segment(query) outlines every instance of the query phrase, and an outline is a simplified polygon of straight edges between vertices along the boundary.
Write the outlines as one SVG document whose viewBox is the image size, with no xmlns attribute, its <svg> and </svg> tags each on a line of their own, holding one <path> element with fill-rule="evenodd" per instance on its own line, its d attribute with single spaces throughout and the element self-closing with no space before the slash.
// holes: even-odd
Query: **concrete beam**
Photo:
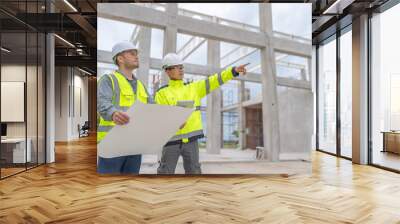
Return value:
<svg viewBox="0 0 400 224">
<path fill-rule="evenodd" d="M 295 80 L 288 78 L 283 78 L 277 77 L 276 80 L 277 85 L 282 86 L 290 87 L 294 88 L 298 88 L 311 90 L 311 82 L 302 80 Z"/>
<path fill-rule="evenodd" d="M 199 65 L 195 64 L 185 63 L 185 72 L 191 74 L 207 76 L 212 75 L 221 71 L 223 69 L 219 68 L 206 65 Z M 111 59 L 111 52 L 101 50 L 97 50 L 97 60 L 98 62 L 107 63 L 113 63 Z M 234 79 L 236 80 L 240 80 L 252 82 L 261 82 L 261 75 L 256 73 L 249 73 L 244 76 L 240 76 Z M 159 70 L 161 69 L 162 61 L 161 59 L 151 58 L 149 61 L 149 65 L 150 69 L 155 69 Z"/>
<path fill-rule="evenodd" d="M 282 66 L 289 68 L 292 68 L 302 70 L 306 69 L 306 65 L 297 63 L 293 63 L 285 61 L 276 61 L 276 64 Z"/>
<path fill-rule="evenodd" d="M 286 39 L 277 37 L 272 37 L 269 41 L 274 50 L 277 51 L 284 53 L 288 53 L 289 54 L 294 55 L 311 58 L 312 52 L 311 40 L 309 44 L 307 44 Z"/>
<path fill-rule="evenodd" d="M 177 54 L 182 58 L 180 59 L 184 60 L 187 58 L 195 51 L 205 42 L 206 42 L 206 39 L 201 37 L 195 36 L 194 36 L 188 40 L 177 52 Z"/>
<path fill-rule="evenodd" d="M 256 97 L 254 98 L 243 102 L 243 107 L 249 107 L 259 104 L 261 107 L 262 101 L 261 95 L 258 97 Z"/>
<path fill-rule="evenodd" d="M 135 26 L 135 29 L 133 31 L 131 35 L 130 42 L 134 45 L 136 46 L 139 40 L 138 39 L 139 36 L 141 31 L 141 26 Z"/>
<path fill-rule="evenodd" d="M 104 3 L 96 5 L 98 9 L 97 16 L 99 17 L 129 23 L 135 24 L 143 26 L 153 27 L 161 29 L 167 28 L 168 15 L 157 10 L 145 7 L 137 6 L 132 4 L 120 3 Z"/>
<path fill-rule="evenodd" d="M 221 25 L 211 22 L 203 21 L 194 19 L 184 16 L 178 16 L 178 24 L 177 24 L 179 32 L 189 34 L 195 36 L 199 36 L 207 38 L 248 46 L 259 48 L 265 46 L 265 35 L 261 33 L 253 32 L 237 28 L 230 27 Z"/>
<path fill-rule="evenodd" d="M 245 46 L 238 46 L 240 47 L 236 48 L 232 51 L 225 55 L 221 58 L 221 65 L 224 67 L 231 65 L 250 55 L 256 51 L 257 51 L 257 48 L 253 48 Z"/>
<path fill-rule="evenodd" d="M 258 97 L 248 100 L 242 102 L 242 106 L 243 108 L 250 107 L 256 105 L 260 105 L 260 107 L 262 103 L 262 99 L 260 95 L 259 97 Z M 226 106 L 221 109 L 221 112 L 236 111 L 240 107 L 239 103 L 235 104 L 234 104 Z"/>
<path fill-rule="evenodd" d="M 221 112 L 236 111 L 238 109 L 239 105 L 237 102 L 236 104 L 234 104 L 222 107 L 221 110 Z"/>
</svg>

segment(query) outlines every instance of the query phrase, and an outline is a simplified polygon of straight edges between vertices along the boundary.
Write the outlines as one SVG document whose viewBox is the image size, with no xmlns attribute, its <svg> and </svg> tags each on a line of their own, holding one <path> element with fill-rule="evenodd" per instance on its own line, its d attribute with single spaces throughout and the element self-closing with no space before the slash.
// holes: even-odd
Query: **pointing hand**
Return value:
<svg viewBox="0 0 400 224">
<path fill-rule="evenodd" d="M 245 75 L 247 71 L 245 67 L 249 64 L 242 64 L 244 65 L 240 65 L 236 67 L 235 68 L 235 72 L 242 74 L 240 75 Z"/>
</svg>

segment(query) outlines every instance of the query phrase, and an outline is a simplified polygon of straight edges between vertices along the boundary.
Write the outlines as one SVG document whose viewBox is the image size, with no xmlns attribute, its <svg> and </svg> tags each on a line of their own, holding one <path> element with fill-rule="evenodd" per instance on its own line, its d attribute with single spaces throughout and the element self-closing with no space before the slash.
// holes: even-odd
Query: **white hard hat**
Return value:
<svg viewBox="0 0 400 224">
<path fill-rule="evenodd" d="M 183 61 L 181 59 L 177 54 L 173 53 L 167 53 L 169 54 L 165 55 L 162 61 L 162 69 L 164 69 L 172 66 L 179 65 L 183 65 Z"/>
<path fill-rule="evenodd" d="M 123 41 L 116 44 L 112 47 L 112 58 L 115 63 L 116 57 L 117 55 L 122 52 L 129 50 L 137 50 L 137 49 L 132 43 L 127 41 Z"/>
</svg>

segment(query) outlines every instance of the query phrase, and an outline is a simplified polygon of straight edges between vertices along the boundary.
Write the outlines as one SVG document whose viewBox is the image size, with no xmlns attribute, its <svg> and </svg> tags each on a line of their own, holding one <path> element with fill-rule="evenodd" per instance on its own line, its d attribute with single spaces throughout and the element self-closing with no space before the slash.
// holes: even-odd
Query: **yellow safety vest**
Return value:
<svg viewBox="0 0 400 224">
<path fill-rule="evenodd" d="M 185 126 L 176 133 L 169 141 L 174 141 L 181 140 L 185 143 L 188 142 L 189 138 L 196 136 L 203 135 L 200 105 L 201 107 L 201 99 L 214 90 L 233 78 L 232 67 L 228 67 L 226 70 L 208 77 L 209 78 L 189 83 L 185 83 L 181 80 L 170 80 L 169 84 L 158 89 L 155 95 L 155 102 L 158 104 L 179 106 L 186 101 L 193 101 L 193 104 L 196 109 L 190 116 L 186 122 Z"/>
<path fill-rule="evenodd" d="M 144 86 L 140 80 L 137 80 L 137 90 L 135 94 L 131 85 L 128 81 L 125 76 L 116 71 L 110 75 L 105 75 L 99 79 L 99 83 L 102 78 L 107 78 L 107 77 L 111 80 L 112 84 L 113 95 L 112 100 L 113 105 L 120 111 L 125 111 L 133 105 L 136 99 L 143 103 L 148 103 L 148 98 L 149 96 Z M 106 120 L 97 112 L 98 119 L 97 134 L 97 143 L 99 143 L 116 124 L 111 120 Z"/>
</svg>

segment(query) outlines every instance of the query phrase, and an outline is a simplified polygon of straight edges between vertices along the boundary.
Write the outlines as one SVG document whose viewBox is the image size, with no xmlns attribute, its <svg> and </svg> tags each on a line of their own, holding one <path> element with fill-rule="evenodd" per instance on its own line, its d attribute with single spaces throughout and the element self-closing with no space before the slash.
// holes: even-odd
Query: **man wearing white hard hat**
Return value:
<svg viewBox="0 0 400 224">
<path fill-rule="evenodd" d="M 246 64 L 235 67 L 229 67 L 219 73 L 212 75 L 205 79 L 190 83 L 183 83 L 184 71 L 183 62 L 177 54 L 173 53 L 169 53 L 162 59 L 162 68 L 170 79 L 168 84 L 158 89 L 155 95 L 155 101 L 159 104 L 188 107 L 196 109 L 187 120 L 163 148 L 160 164 L 157 171 L 158 174 L 174 174 L 179 156 L 183 156 L 183 165 L 185 170 L 185 174 L 201 174 L 201 169 L 199 159 L 199 154 L 198 139 L 204 137 L 202 126 L 200 107 L 201 105 L 201 99 L 211 92 L 235 77 L 246 73 Z"/>
<path fill-rule="evenodd" d="M 97 97 L 98 126 L 97 129 L 97 142 L 99 143 L 115 125 L 125 125 L 131 122 L 135 122 L 124 112 L 138 100 L 143 103 L 152 103 L 151 97 L 148 93 L 143 83 L 134 76 L 133 71 L 139 67 L 138 51 L 132 43 L 128 42 L 121 42 L 114 45 L 112 49 L 112 59 L 119 69 L 110 74 L 106 74 L 102 76 L 98 82 Z M 139 174 L 142 156 L 140 155 L 131 155 L 112 158 L 98 158 L 98 172 L 102 174 L 118 173 L 125 174 Z"/>
</svg>

